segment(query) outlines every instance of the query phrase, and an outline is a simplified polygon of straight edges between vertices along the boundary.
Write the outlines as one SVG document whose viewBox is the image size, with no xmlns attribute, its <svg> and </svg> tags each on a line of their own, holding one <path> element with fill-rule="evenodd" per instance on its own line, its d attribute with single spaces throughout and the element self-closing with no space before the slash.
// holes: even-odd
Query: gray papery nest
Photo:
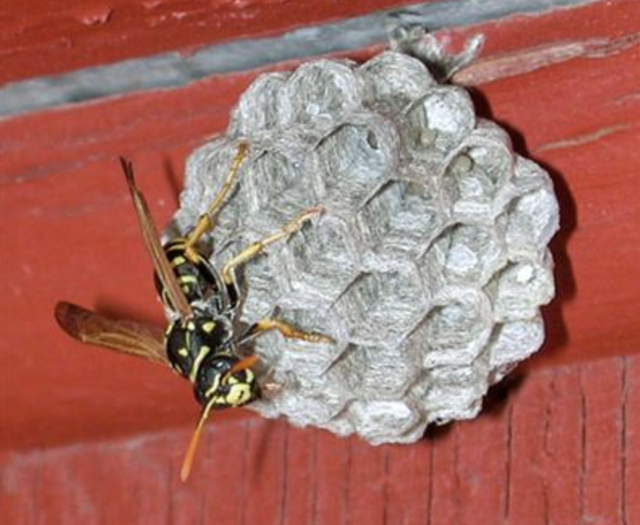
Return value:
<svg viewBox="0 0 640 525">
<path fill-rule="evenodd" d="M 321 204 L 327 211 L 285 242 L 276 243 L 244 269 L 246 297 L 241 319 L 249 324 L 273 312 L 303 329 L 332 335 L 338 344 L 314 344 L 287 340 L 272 332 L 255 342 L 265 378 L 282 386 L 276 394 L 249 406 L 267 417 L 286 416 L 294 425 L 323 427 L 343 436 L 355 432 L 373 444 L 419 440 L 428 424 L 476 417 L 486 391 L 520 361 L 538 350 L 545 336 L 539 307 L 554 298 L 552 259 L 547 246 L 558 227 L 558 206 L 548 174 L 535 163 L 514 153 L 508 134 L 493 122 L 478 118 L 466 89 L 437 82 L 424 62 L 401 52 L 389 50 L 360 65 L 346 60 L 322 60 L 306 63 L 294 71 L 261 74 L 242 96 L 225 134 L 195 151 L 188 161 L 184 193 L 172 228 L 183 232 L 190 228 L 218 192 L 241 138 L 250 143 L 250 153 L 239 174 L 237 188 L 224 207 L 212 237 L 212 262 L 218 267 L 252 242 L 276 231 L 304 209 Z"/>
</svg>

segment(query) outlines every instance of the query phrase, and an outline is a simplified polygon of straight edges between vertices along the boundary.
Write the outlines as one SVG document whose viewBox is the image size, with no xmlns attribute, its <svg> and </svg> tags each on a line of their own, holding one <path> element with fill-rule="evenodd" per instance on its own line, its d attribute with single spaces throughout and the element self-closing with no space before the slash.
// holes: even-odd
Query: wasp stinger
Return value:
<svg viewBox="0 0 640 525">
<path fill-rule="evenodd" d="M 144 241 L 154 266 L 156 286 L 163 302 L 173 313 L 173 319 L 164 333 L 158 327 L 135 321 L 111 319 L 68 302 L 61 302 L 56 305 L 55 316 L 62 329 L 74 338 L 82 342 L 141 357 L 170 366 L 193 384 L 195 396 L 203 408 L 184 461 L 181 473 L 183 481 L 188 477 L 201 431 L 211 410 L 242 406 L 259 397 L 260 389 L 253 368 L 257 360 L 255 354 L 243 358 L 238 350 L 247 342 L 270 330 L 278 330 L 284 337 L 313 342 L 333 342 L 328 336 L 300 331 L 279 319 L 267 318 L 260 320 L 241 333 L 237 331 L 240 299 L 240 293 L 235 274 L 236 269 L 258 255 L 265 247 L 294 233 L 307 221 L 322 213 L 322 207 L 312 208 L 300 214 L 279 231 L 251 245 L 228 261 L 219 273 L 200 250 L 198 245 L 203 235 L 214 228 L 216 216 L 225 202 L 247 153 L 248 145 L 241 143 L 220 191 L 194 227 L 185 237 L 175 238 L 162 245 L 145 199 L 136 184 L 131 163 L 123 158 L 121 162 L 134 205 Z"/>
</svg>

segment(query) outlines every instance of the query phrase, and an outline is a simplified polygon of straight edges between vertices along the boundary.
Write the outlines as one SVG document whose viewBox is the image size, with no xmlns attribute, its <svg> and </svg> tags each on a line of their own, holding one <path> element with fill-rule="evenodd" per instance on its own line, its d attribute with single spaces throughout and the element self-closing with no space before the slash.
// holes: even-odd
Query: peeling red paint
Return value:
<svg viewBox="0 0 640 525">
<path fill-rule="evenodd" d="M 32 0 L 27 10 L 22 2 L 15 0 L 4 0 L 0 5 L 0 84 L 34 77 L 64 73 L 72 70 L 187 48 L 197 48 L 237 38 L 273 35 L 295 28 L 369 13 L 378 10 L 412 4 L 413 0 L 367 0 L 355 2 L 336 2 L 332 0 L 317 0 L 313 2 L 302 0 L 244 0 L 240 2 L 225 0 L 126 0 L 98 1 L 74 0 L 61 3 L 49 0 Z M 72 42 L 73 46 L 60 46 L 59 42 Z"/>
<path fill-rule="evenodd" d="M 640 34 L 626 35 L 616 39 L 597 38 L 584 41 L 577 41 L 558 43 L 521 50 L 517 52 L 476 61 L 454 75 L 453 80 L 457 83 L 470 86 L 487 83 L 507 77 L 520 75 L 553 65 L 577 58 L 600 58 L 627 50 L 637 45 L 640 41 Z"/>
<path fill-rule="evenodd" d="M 81 23 L 88 26 L 99 25 L 107 23 L 111 17 L 113 12 L 113 8 L 106 6 L 95 5 L 97 6 L 88 7 L 78 10 L 73 16 Z"/>
</svg>

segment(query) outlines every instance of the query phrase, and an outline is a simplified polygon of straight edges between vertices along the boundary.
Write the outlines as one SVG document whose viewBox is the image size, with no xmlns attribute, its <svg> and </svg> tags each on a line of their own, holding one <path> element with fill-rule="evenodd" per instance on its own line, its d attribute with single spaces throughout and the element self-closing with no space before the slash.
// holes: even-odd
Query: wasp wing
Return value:
<svg viewBox="0 0 640 525">
<path fill-rule="evenodd" d="M 55 308 L 55 317 L 60 327 L 73 338 L 87 344 L 95 345 L 117 351 L 117 352 L 145 358 L 151 361 L 171 366 L 165 351 L 163 330 L 157 326 L 145 323 L 123 320 L 116 320 L 67 302 L 58 302 Z"/>
<path fill-rule="evenodd" d="M 176 279 L 172 268 L 159 239 L 159 234 L 154 224 L 145 198 L 136 185 L 132 164 L 124 158 L 120 158 L 121 163 L 134 204 L 145 244 L 150 255 L 157 275 L 168 294 L 171 304 L 182 318 L 186 318 L 192 316 L 192 310 L 179 284 Z"/>
</svg>

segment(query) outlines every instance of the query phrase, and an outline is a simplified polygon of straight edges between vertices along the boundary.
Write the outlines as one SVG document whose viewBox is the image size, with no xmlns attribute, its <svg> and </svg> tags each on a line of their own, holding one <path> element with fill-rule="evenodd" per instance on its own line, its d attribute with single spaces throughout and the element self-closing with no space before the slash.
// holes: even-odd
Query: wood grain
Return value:
<svg viewBox="0 0 640 525">
<path fill-rule="evenodd" d="M 178 476 L 181 454 L 189 436 L 182 430 L 108 443 L 88 443 L 41 451 L 1 455 L 0 517 L 3 523 L 27 524 L 88 523 L 276 523 L 406 525 L 474 525 L 478 523 L 529 525 L 589 523 L 632 525 L 640 515 L 640 501 L 637 497 L 640 441 L 640 420 L 637 416 L 640 400 L 640 357 L 621 357 L 533 371 L 490 396 L 486 412 L 475 421 L 457 423 L 434 431 L 416 445 L 373 447 L 356 439 L 341 439 L 319 430 L 290 428 L 286 423 L 257 419 L 209 426 L 201 453 L 189 483 L 182 486 Z"/>
</svg>

